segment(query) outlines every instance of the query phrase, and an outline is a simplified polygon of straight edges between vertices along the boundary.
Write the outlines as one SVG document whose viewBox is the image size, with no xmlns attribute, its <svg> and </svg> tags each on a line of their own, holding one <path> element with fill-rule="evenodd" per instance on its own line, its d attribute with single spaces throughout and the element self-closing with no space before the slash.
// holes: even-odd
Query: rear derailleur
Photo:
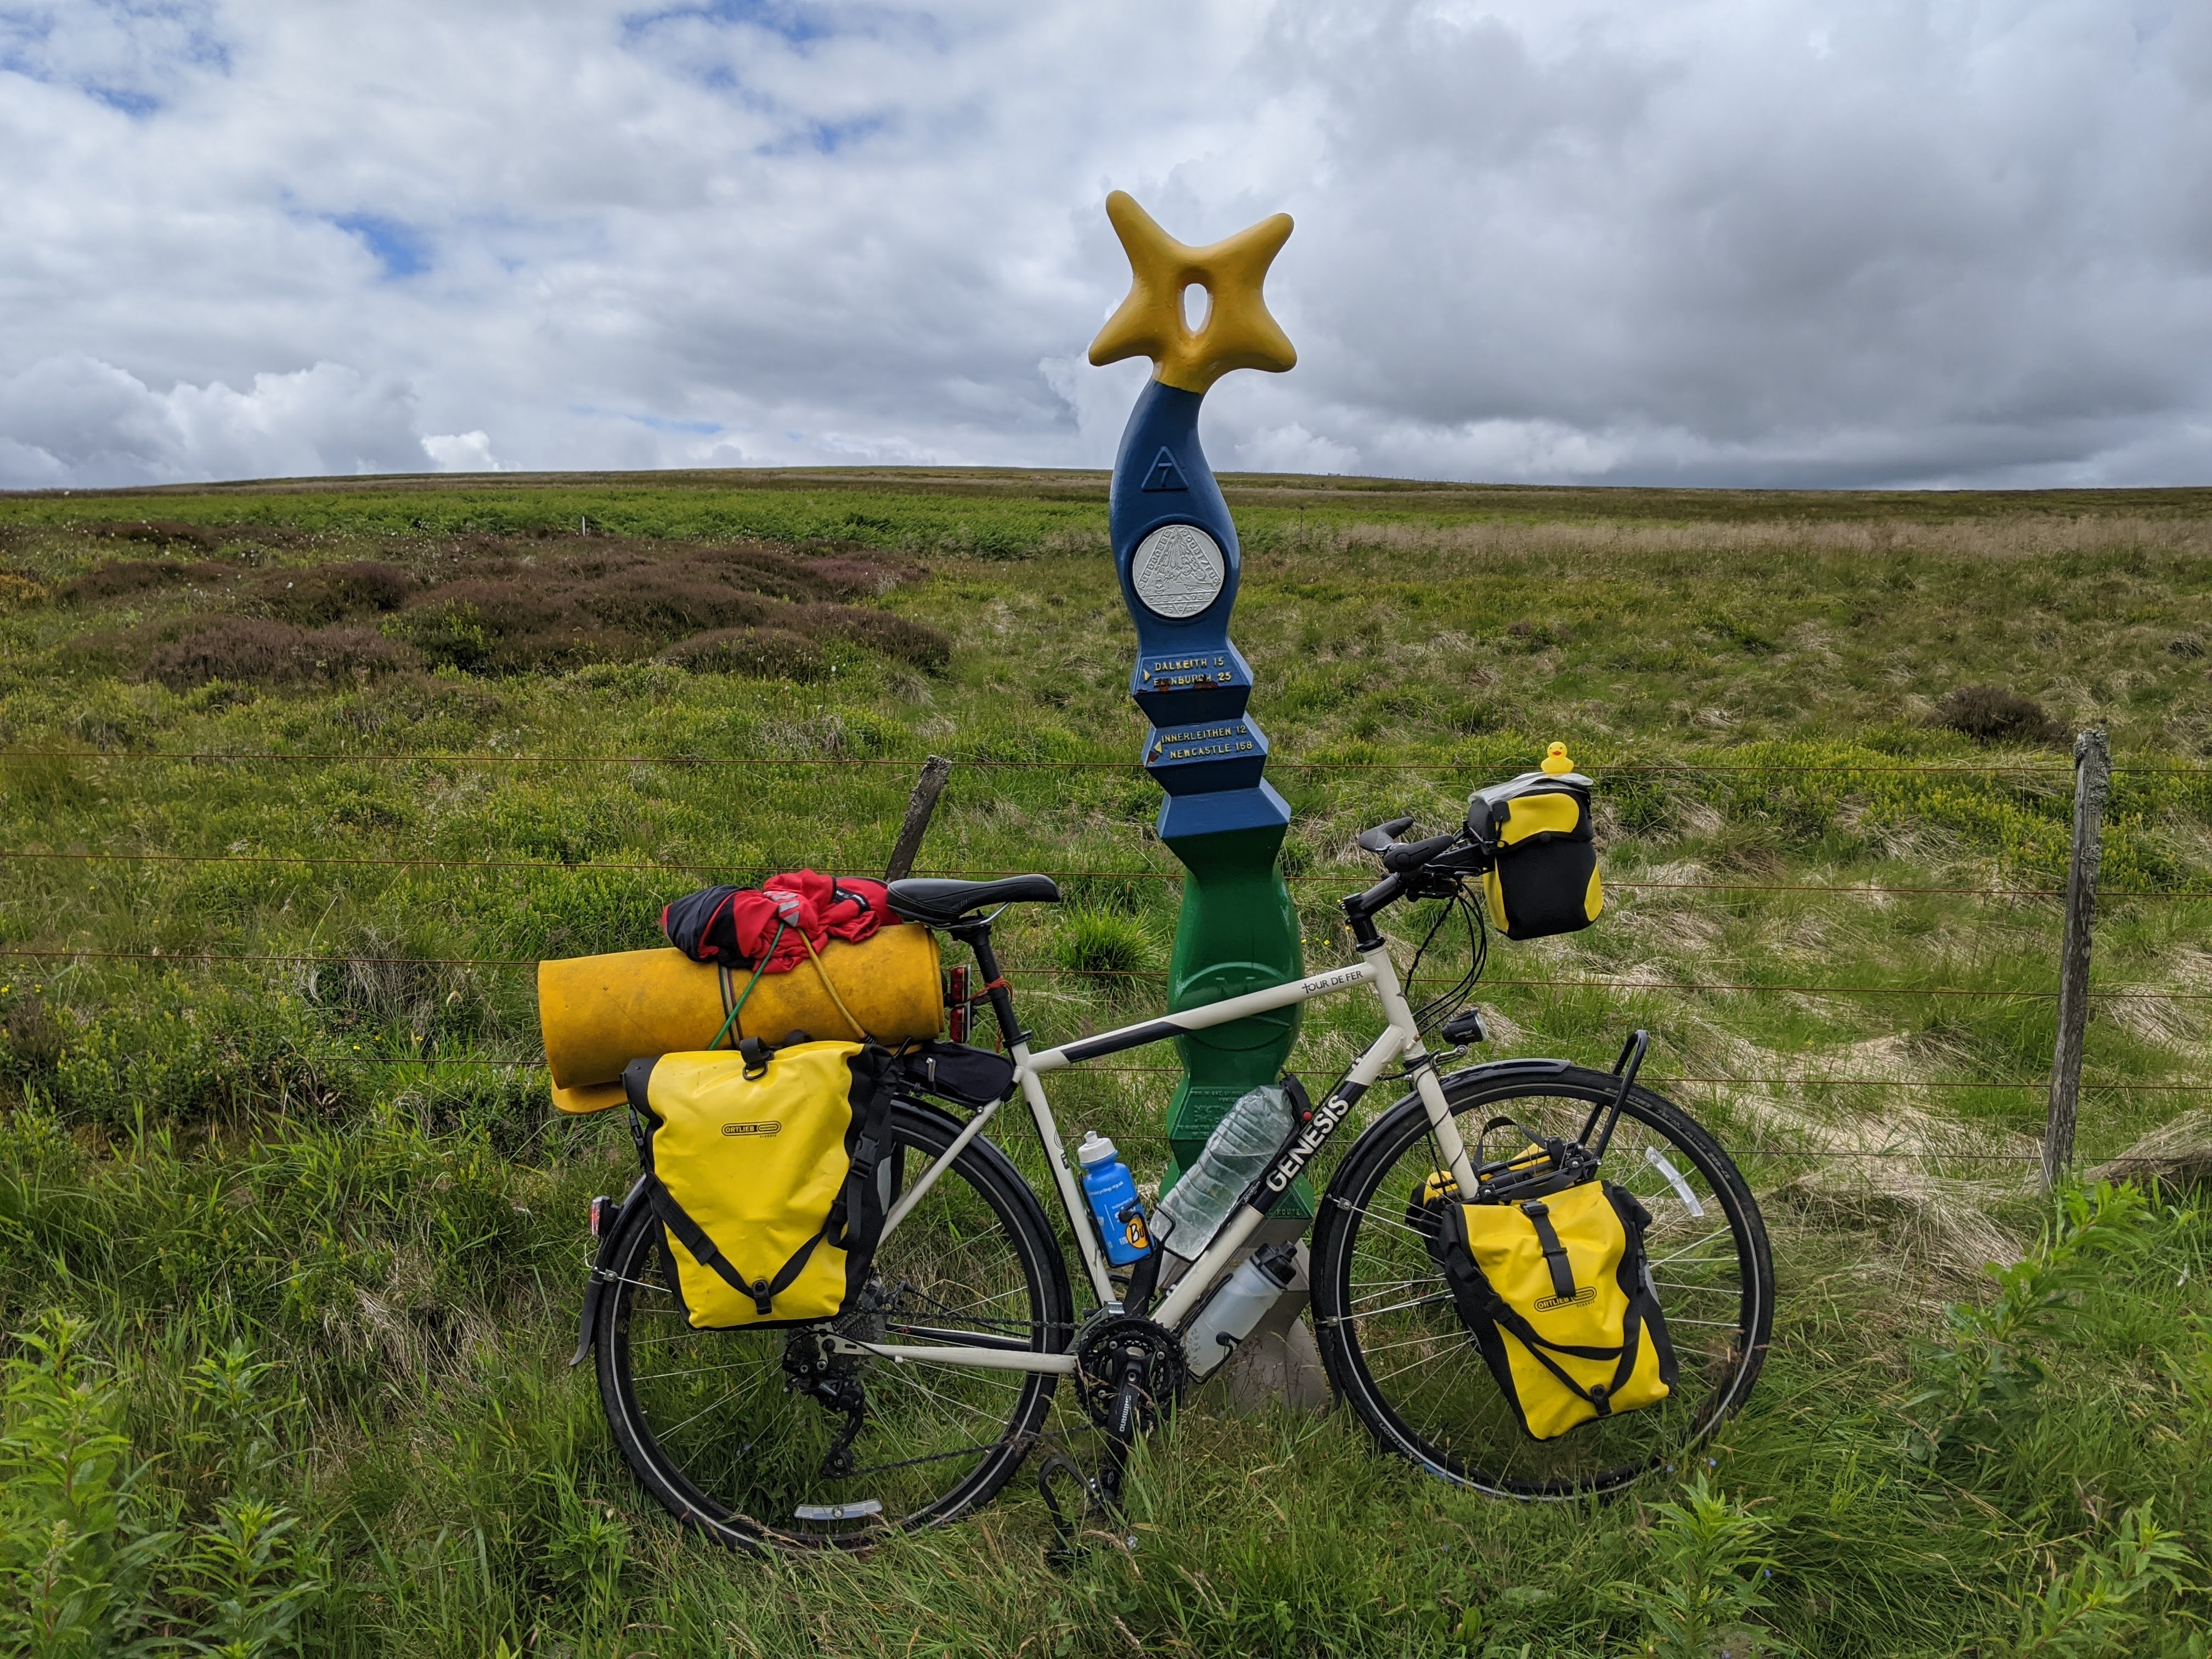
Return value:
<svg viewBox="0 0 2212 1659">
<path fill-rule="evenodd" d="M 866 1409 L 865 1387 L 850 1356 L 832 1353 L 817 1330 L 796 1328 L 788 1334 L 782 1362 L 787 1392 L 808 1395 L 826 1411 L 844 1416 L 844 1425 L 821 1462 L 820 1473 L 830 1479 L 848 1479 L 856 1467 L 852 1448 L 864 1425 Z"/>
</svg>

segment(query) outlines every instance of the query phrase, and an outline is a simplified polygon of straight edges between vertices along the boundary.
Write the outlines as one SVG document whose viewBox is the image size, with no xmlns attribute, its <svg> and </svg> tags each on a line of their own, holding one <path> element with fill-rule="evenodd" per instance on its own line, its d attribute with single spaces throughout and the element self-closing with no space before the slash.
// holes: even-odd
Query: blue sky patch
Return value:
<svg viewBox="0 0 2212 1659">
<path fill-rule="evenodd" d="M 76 91 L 88 99 L 139 120 L 165 109 L 177 84 L 196 70 L 228 76 L 233 69 L 228 46 L 216 33 L 214 10 L 206 0 L 76 0 L 70 6 L 9 4 L 0 0 L 0 70 Z"/>
<path fill-rule="evenodd" d="M 331 223 L 360 239 L 381 265 L 386 277 L 393 279 L 408 277 L 428 270 L 432 261 L 428 239 L 421 231 L 400 222 L 373 215 L 359 214 L 332 217 Z"/>
<path fill-rule="evenodd" d="M 623 19 L 624 33 L 634 38 L 665 23 L 691 20 L 717 24 L 750 27 L 773 33 L 795 46 L 828 38 L 839 32 L 829 20 L 829 8 L 797 0 L 707 0 L 706 3 L 675 6 L 630 14 Z"/>
</svg>

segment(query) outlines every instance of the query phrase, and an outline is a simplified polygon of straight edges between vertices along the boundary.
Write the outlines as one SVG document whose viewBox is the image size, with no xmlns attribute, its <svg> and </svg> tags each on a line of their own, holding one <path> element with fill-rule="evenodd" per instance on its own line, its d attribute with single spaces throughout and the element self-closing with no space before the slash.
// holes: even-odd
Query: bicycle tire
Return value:
<svg viewBox="0 0 2212 1659">
<path fill-rule="evenodd" d="M 793 1329 L 692 1331 L 669 1292 L 661 1228 L 642 1203 L 624 1211 L 609 1249 L 607 1288 L 594 1324 L 602 1407 L 623 1458 L 647 1489 L 678 1518 L 733 1548 L 854 1549 L 892 1532 L 944 1523 L 991 1499 L 1018 1468 L 1048 1412 L 1058 1378 L 1036 1373 L 933 1366 L 872 1358 L 833 1362 L 859 1379 L 866 1403 L 849 1474 L 834 1473 L 827 1458 L 846 1419 L 789 1383 L 785 1355 L 824 1328 L 872 1341 L 906 1321 L 1020 1339 L 1039 1352 L 1063 1350 L 1073 1329 L 1073 1302 L 1065 1263 L 1037 1196 L 1000 1150 L 978 1136 L 878 1251 L 866 1306 L 818 1326 Z M 902 1097 L 888 1119 L 883 1179 L 891 1197 L 946 1151 L 960 1123 L 927 1102 Z"/>
<path fill-rule="evenodd" d="M 1678 1466 L 1747 1398 L 1762 1367 L 1771 1334 L 1775 1291 L 1771 1254 L 1758 1205 L 1733 1162 L 1708 1133 L 1673 1103 L 1639 1086 L 1629 1091 L 1602 1174 L 1632 1190 L 1654 1213 L 1649 1254 L 1680 1370 L 1673 1395 L 1657 1406 L 1584 1425 L 1551 1442 L 1534 1442 L 1523 1433 L 1458 1316 L 1417 1223 L 1434 1223 L 1412 1206 L 1413 1190 L 1440 1163 L 1419 1097 L 1406 1096 L 1363 1132 L 1329 1183 L 1313 1243 L 1316 1337 L 1330 1380 L 1379 1445 L 1450 1481 L 1495 1496 L 1558 1500 L 1615 1490 L 1654 1468 Z M 1611 1102 L 1620 1081 L 1603 1073 L 1550 1062 L 1504 1062 L 1443 1079 L 1447 1101 L 1473 1153 L 1481 1122 L 1509 1115 L 1541 1132 L 1574 1139 L 1592 1106 Z"/>
</svg>

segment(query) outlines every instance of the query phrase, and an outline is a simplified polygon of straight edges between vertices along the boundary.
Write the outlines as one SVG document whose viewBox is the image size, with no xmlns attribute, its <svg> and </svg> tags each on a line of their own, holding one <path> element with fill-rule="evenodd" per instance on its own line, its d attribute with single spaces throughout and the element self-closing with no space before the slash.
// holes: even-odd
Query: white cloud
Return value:
<svg viewBox="0 0 2212 1659">
<path fill-rule="evenodd" d="M 1261 428 L 1235 447 L 1237 470 L 1267 472 L 1352 473 L 1358 470 L 1361 453 L 1352 446 L 1310 432 L 1302 423 L 1293 422 L 1287 425 Z"/>
<path fill-rule="evenodd" d="M 425 435 L 420 441 L 420 447 L 440 471 L 456 472 L 495 472 L 506 470 L 493 453 L 487 433 L 480 429 L 463 434 Z"/>
<path fill-rule="evenodd" d="M 260 374 L 242 393 L 217 380 L 200 386 L 181 382 L 160 393 L 121 368 L 81 355 L 47 358 L 0 382 L 0 482 L 33 488 L 84 483 L 161 483 L 202 478 L 368 473 L 419 468 L 420 449 L 413 433 L 413 398 L 403 383 L 327 362 L 290 374 Z"/>
<path fill-rule="evenodd" d="M 0 263 L 0 481 L 25 484 L 497 465 L 530 468 L 872 460 L 1104 464 L 1141 369 L 1091 370 L 1080 355 L 1126 280 L 1100 198 L 1124 185 L 1186 240 L 1208 240 L 1281 207 L 1300 221 L 1269 289 L 1302 360 L 1289 377 L 1231 376 L 1209 402 L 1207 443 L 1226 464 L 1471 477 L 1765 483 L 2198 482 L 2212 453 L 2212 11 L 2161 0 L 1130 0 L 1120 6 L 727 0 L 641 13 L 601 0 L 544 9 L 513 0 L 0 5 L 0 173 L 10 181 Z"/>
</svg>

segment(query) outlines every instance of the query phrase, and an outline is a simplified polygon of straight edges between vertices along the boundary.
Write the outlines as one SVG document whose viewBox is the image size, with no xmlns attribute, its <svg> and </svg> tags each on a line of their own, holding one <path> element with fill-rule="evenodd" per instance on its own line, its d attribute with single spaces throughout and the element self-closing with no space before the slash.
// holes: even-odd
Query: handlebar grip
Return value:
<svg viewBox="0 0 2212 1659">
<path fill-rule="evenodd" d="M 1393 845 L 1382 856 L 1383 867 L 1395 873 L 1401 873 L 1421 867 L 1449 848 L 1458 838 L 1455 833 L 1448 833 L 1414 842 Z"/>
<path fill-rule="evenodd" d="M 1355 838 L 1357 845 L 1364 850 L 1375 854 L 1382 854 L 1395 843 L 1395 838 L 1413 824 L 1416 819 L 1408 816 L 1394 819 L 1364 830 Z"/>
</svg>

